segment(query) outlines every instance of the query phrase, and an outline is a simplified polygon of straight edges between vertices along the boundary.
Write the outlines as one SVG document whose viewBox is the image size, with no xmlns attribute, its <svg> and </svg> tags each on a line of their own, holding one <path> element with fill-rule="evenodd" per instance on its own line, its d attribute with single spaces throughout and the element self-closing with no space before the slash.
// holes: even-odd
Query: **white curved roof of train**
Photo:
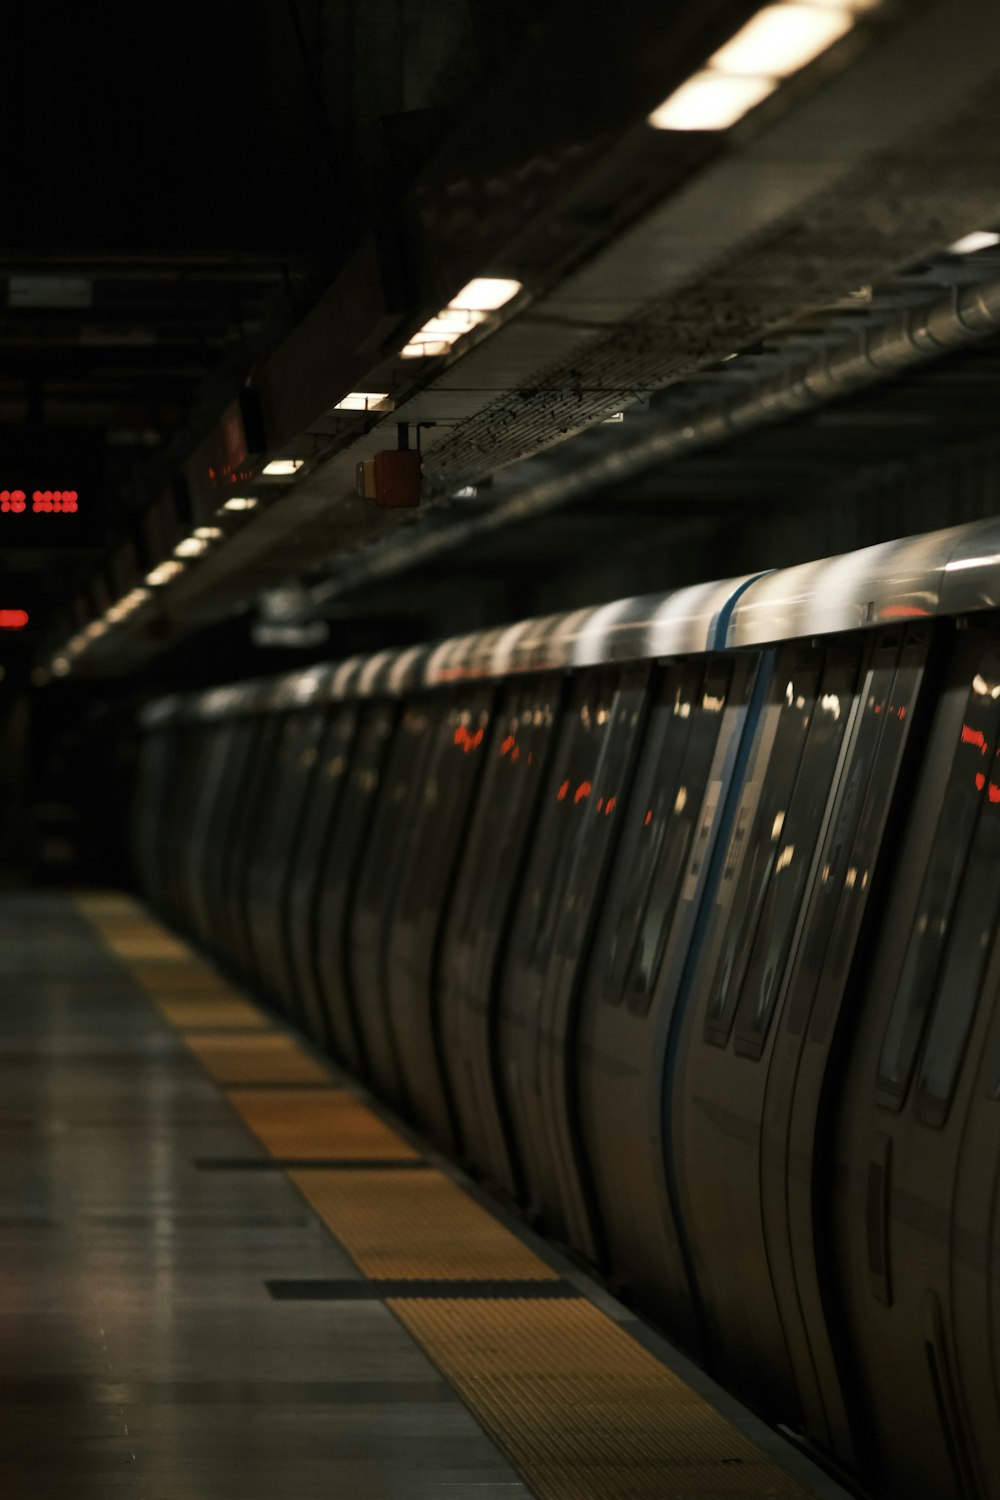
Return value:
<svg viewBox="0 0 1000 1500">
<path fill-rule="evenodd" d="M 999 518 L 900 540 L 767 573 L 697 585 L 663 594 L 641 596 L 447 639 L 435 644 L 385 650 L 336 663 L 313 666 L 284 676 L 163 698 L 147 706 L 142 719 L 148 728 L 179 717 L 203 719 L 383 695 L 396 697 L 412 690 L 466 681 L 762 645 L 774 642 L 1000 607 L 1000 522 Z"/>
</svg>

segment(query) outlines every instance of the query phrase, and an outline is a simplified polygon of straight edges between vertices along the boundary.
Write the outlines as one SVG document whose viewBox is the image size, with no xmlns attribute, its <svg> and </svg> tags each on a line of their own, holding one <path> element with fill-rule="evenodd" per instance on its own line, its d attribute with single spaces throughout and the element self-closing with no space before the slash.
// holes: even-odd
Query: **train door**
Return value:
<svg viewBox="0 0 1000 1500">
<path fill-rule="evenodd" d="M 200 917 L 205 874 L 207 848 L 215 810 L 230 760 L 235 726 L 232 722 L 215 720 L 207 722 L 205 728 L 209 743 L 205 766 L 200 779 L 184 865 L 184 882 L 188 893 L 187 908 L 190 931 L 201 935 Z"/>
<path fill-rule="evenodd" d="M 196 928 L 205 946 L 213 953 L 225 954 L 226 950 L 222 928 L 227 889 L 226 881 L 230 848 L 237 829 L 244 788 L 250 772 L 254 741 L 254 723 L 244 716 L 232 720 L 231 736 L 225 762 L 225 770 L 206 830 L 202 875 L 195 901 Z"/>
<path fill-rule="evenodd" d="M 262 833 L 262 815 L 270 790 L 275 749 L 283 727 L 283 715 L 255 715 L 248 720 L 247 729 L 250 739 L 246 771 L 239 795 L 230 842 L 225 861 L 221 933 L 224 950 L 240 974 L 247 978 L 252 977 L 254 968 L 251 936 L 248 924 L 249 881 L 256 849 Z"/>
<path fill-rule="evenodd" d="M 1000 742 L 1000 653 L 979 631 L 960 634 L 940 701 L 894 889 L 865 998 L 865 1008 L 846 1083 L 837 1142 L 834 1212 L 840 1290 L 873 1431 L 877 1484 L 892 1475 L 895 1495 L 957 1494 L 965 1500 L 998 1492 L 983 1468 L 965 1382 L 990 1378 L 985 1368 L 963 1377 L 956 1334 L 954 1293 L 956 1260 L 982 1259 L 985 1243 L 956 1243 L 956 1183 L 976 1173 L 981 1196 L 993 1190 L 995 1160 L 967 1161 L 962 1141 L 987 1014 L 982 999 L 995 944 L 1000 892 L 1000 785 L 993 767 Z"/>
<path fill-rule="evenodd" d="M 133 824 L 133 859 L 143 896 L 154 909 L 164 910 L 166 873 L 162 832 L 170 809 L 172 773 L 181 740 L 179 725 L 174 718 L 167 723 L 147 731 L 139 762 Z"/>
<path fill-rule="evenodd" d="M 649 668 L 645 665 L 623 669 L 600 668 L 581 673 L 574 684 L 542 802 L 537 839 L 528 868 L 501 982 L 500 1049 L 505 1104 L 511 1120 L 530 1210 L 543 1214 L 548 1227 L 559 1236 L 567 1235 L 567 1202 L 582 1199 L 572 1137 L 569 1060 L 575 1039 L 574 998 L 580 963 L 621 816 L 646 703 Z"/>
<path fill-rule="evenodd" d="M 347 778 L 350 753 L 359 712 L 355 704 L 339 704 L 334 710 L 318 753 L 317 771 L 292 861 L 284 916 L 287 938 L 284 985 L 298 1000 L 304 1027 L 313 1040 L 324 1047 L 329 1045 L 328 1029 L 322 1003 L 315 943 L 317 906 L 323 865 Z"/>
<path fill-rule="evenodd" d="M 282 1010 L 295 1019 L 299 1017 L 298 997 L 294 987 L 289 987 L 286 948 L 285 908 L 293 858 L 314 783 L 326 718 L 322 709 L 292 715 L 283 741 L 284 763 L 280 782 L 274 785 L 270 802 L 270 832 L 267 840 L 265 861 L 258 878 L 259 905 L 253 935 L 258 968 L 265 990 Z"/>
<path fill-rule="evenodd" d="M 465 1160 L 511 1197 L 517 1194 L 509 1127 L 502 1113 L 496 1047 L 499 961 L 523 879 L 526 860 L 536 829 L 538 802 L 557 723 L 563 678 L 555 675 L 505 684 L 496 713 L 495 725 L 448 915 L 438 972 L 438 997 L 443 1055 Z"/>
<path fill-rule="evenodd" d="M 288 817 L 289 801 L 298 749 L 306 725 L 306 715 L 296 712 L 278 714 L 270 761 L 266 775 L 266 795 L 261 795 L 252 837 L 247 846 L 247 865 L 245 874 L 246 906 L 246 939 L 247 967 L 257 983 L 273 1001 L 269 975 L 273 932 L 271 920 L 278 851 L 282 828 Z"/>
<path fill-rule="evenodd" d="M 698 968 L 684 1012 L 668 1110 L 678 1202 L 713 1363 L 762 1406 L 770 1406 L 786 1421 L 795 1415 L 794 1386 L 775 1309 L 761 1222 L 759 1190 L 760 1131 L 767 1066 L 764 1048 L 767 1023 L 783 974 L 804 894 L 814 873 L 814 860 L 854 704 L 860 647 L 836 642 L 826 649 L 792 644 L 777 650 L 750 753 L 698 957 Z"/>
<path fill-rule="evenodd" d="M 456 1143 L 454 1111 L 443 1071 L 441 1025 L 433 983 L 438 934 L 442 929 L 451 899 L 458 853 L 467 834 L 470 815 L 490 741 L 494 688 L 483 684 L 456 690 L 439 719 L 422 781 L 417 790 L 413 818 L 386 940 L 386 989 L 390 1022 L 405 1092 L 416 1122 L 436 1140 L 454 1149 Z"/>
<path fill-rule="evenodd" d="M 378 1092 L 402 1107 L 406 1104 L 403 1076 L 389 1017 L 387 987 L 387 947 L 398 898 L 399 886 L 441 719 L 447 712 L 447 702 L 437 695 L 421 694 L 404 703 L 383 774 L 358 881 L 349 928 L 349 968 L 352 996 L 371 1079 Z"/>
<path fill-rule="evenodd" d="M 321 1002 L 334 1055 L 357 1073 L 367 1072 L 367 1059 L 362 1046 L 362 1032 L 355 1008 L 349 973 L 349 936 L 355 895 L 387 757 L 397 722 L 396 704 L 380 699 L 366 703 L 361 710 L 356 737 L 352 746 L 346 781 L 326 850 L 316 898 L 314 946 Z"/>
<path fill-rule="evenodd" d="M 775 1008 L 774 1039 L 767 1075 L 760 1140 L 761 1213 L 771 1281 L 804 1428 L 812 1441 L 850 1467 L 857 1461 L 850 1384 L 844 1381 L 837 1348 L 839 1318 L 831 1301 L 826 1259 L 829 1236 L 829 1137 L 838 1080 L 836 1038 L 864 918 L 885 859 L 895 856 L 894 842 L 883 852 L 889 817 L 923 679 L 930 634 L 926 628 L 880 638 L 870 652 L 853 722 L 847 737 L 845 760 L 786 989 Z M 750 1015 L 748 1037 L 752 1040 L 760 1029 L 755 1015 Z"/>
<path fill-rule="evenodd" d="M 613 1276 L 691 1348 L 697 1342 L 689 1288 L 668 1193 L 662 1126 L 666 1050 L 678 982 L 743 727 L 757 666 L 755 654 L 729 658 L 701 658 L 668 666 L 654 692 L 634 784 L 582 996 L 576 1060 L 581 1131 Z M 573 1223 L 570 1234 L 580 1249 L 579 1227 Z"/>
</svg>

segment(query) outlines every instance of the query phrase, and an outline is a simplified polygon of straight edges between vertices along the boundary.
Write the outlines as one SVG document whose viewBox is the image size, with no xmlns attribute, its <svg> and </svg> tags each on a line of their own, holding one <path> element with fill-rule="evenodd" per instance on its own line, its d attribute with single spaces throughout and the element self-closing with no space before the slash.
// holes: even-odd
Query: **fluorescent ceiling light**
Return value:
<svg viewBox="0 0 1000 1500">
<path fill-rule="evenodd" d="M 433 332 L 453 331 L 460 335 L 485 320 L 487 315 L 485 310 L 450 306 L 443 310 L 426 324 L 424 331 Z"/>
<path fill-rule="evenodd" d="M 420 358 L 441 355 L 447 353 L 454 341 L 453 339 L 443 340 L 421 340 L 419 334 L 401 350 L 401 357 L 406 358 Z"/>
<path fill-rule="evenodd" d="M 808 65 L 852 29 L 858 12 L 875 8 L 879 0 L 793 0 L 763 6 L 741 29 L 710 58 L 706 68 L 693 75 L 648 116 L 648 123 L 659 130 L 722 130 L 730 127 L 775 90 L 779 82 Z"/>
<path fill-rule="evenodd" d="M 854 17 L 845 6 L 822 6 L 798 3 L 780 3 L 765 6 L 742 27 L 740 31 L 709 59 L 709 69 L 731 76 L 762 78 L 786 78 L 811 62 L 849 31 L 854 24 Z"/>
<path fill-rule="evenodd" d="M 203 526 L 195 529 L 192 536 L 207 543 L 221 539 L 223 535 L 221 528 L 212 526 Z"/>
<path fill-rule="evenodd" d="M 752 108 L 773 92 L 777 85 L 776 80 L 768 78 L 731 77 L 717 72 L 704 71 L 696 74 L 684 83 L 661 105 L 648 116 L 648 123 L 656 129 L 685 131 L 704 130 L 723 130 L 734 124 Z"/>
<path fill-rule="evenodd" d="M 280 458 L 271 461 L 265 465 L 262 471 L 264 475 L 275 477 L 287 477 L 292 475 L 302 468 L 305 460 Z"/>
<path fill-rule="evenodd" d="M 224 502 L 223 509 L 232 512 L 239 512 L 248 511 L 256 508 L 258 502 L 255 497 L 243 496 L 232 496 Z"/>
<path fill-rule="evenodd" d="M 208 543 L 194 536 L 191 536 L 182 540 L 174 549 L 174 556 L 181 558 L 191 558 L 199 556 L 207 550 Z"/>
<path fill-rule="evenodd" d="M 333 410 L 356 411 L 368 411 L 388 400 L 388 393 L 353 392 L 336 404 Z"/>
<path fill-rule="evenodd" d="M 994 247 L 1000 244 L 1000 234 L 989 231 L 972 231 L 947 247 L 949 253 L 963 255 Z"/>
<path fill-rule="evenodd" d="M 486 320 L 489 313 L 497 311 L 522 290 L 522 283 L 509 278 L 481 277 L 469 282 L 446 307 L 424 325 L 401 351 L 401 357 L 409 359 L 445 355 L 458 339 Z"/>
<path fill-rule="evenodd" d="M 507 278 L 487 277 L 479 277 L 472 280 L 448 304 L 449 309 L 471 312 L 492 312 L 501 308 L 522 290 L 522 285 L 519 281 Z"/>
<path fill-rule="evenodd" d="M 146 575 L 146 583 L 154 587 L 161 586 L 171 581 L 184 571 L 184 565 L 181 561 L 167 560 L 159 565 Z"/>
</svg>

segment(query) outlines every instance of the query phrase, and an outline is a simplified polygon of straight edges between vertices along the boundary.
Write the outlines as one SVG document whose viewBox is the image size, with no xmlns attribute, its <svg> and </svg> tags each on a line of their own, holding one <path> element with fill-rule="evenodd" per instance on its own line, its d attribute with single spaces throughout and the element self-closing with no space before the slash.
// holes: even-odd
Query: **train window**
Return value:
<svg viewBox="0 0 1000 1500">
<path fill-rule="evenodd" d="M 478 960 L 470 971 L 476 976 L 473 986 L 482 986 L 476 1002 L 484 1005 L 500 929 L 512 898 L 530 817 L 553 736 L 560 693 L 560 679 L 550 678 L 507 686 L 496 714 L 496 729 L 490 743 L 481 792 L 476 801 L 448 926 L 447 948 L 464 951 L 463 963 L 470 960 L 474 949 Z M 442 975 L 444 984 L 458 983 L 458 975 L 451 976 L 450 959 Z"/>
<path fill-rule="evenodd" d="M 954 1091 L 995 938 L 1000 902 L 1000 763 L 995 752 L 948 939 L 947 948 L 918 1077 L 917 1112 L 930 1123 L 943 1124 Z"/>
<path fill-rule="evenodd" d="M 353 704 L 342 704 L 335 710 L 318 753 L 316 784 L 295 856 L 293 878 L 296 886 L 312 887 L 317 875 L 333 813 L 337 805 L 348 767 L 350 749 L 356 724 L 357 710 Z"/>
<path fill-rule="evenodd" d="M 737 1050 L 746 1055 L 759 1057 L 771 1021 L 817 843 L 835 779 L 837 763 L 849 719 L 853 711 L 860 655 L 856 649 L 832 652 L 823 670 L 818 696 L 766 888 L 737 1009 Z"/>
<path fill-rule="evenodd" d="M 1000 701 L 991 695 L 1000 681 L 1000 653 L 994 653 L 976 674 L 970 691 L 951 766 L 920 895 L 879 1060 L 877 1097 L 882 1104 L 897 1108 L 907 1091 L 932 1000 L 935 994 L 954 912 L 985 794 L 1000 722 Z"/>
<path fill-rule="evenodd" d="M 447 715 L 447 703 L 439 699 L 418 698 L 406 703 L 390 752 L 370 833 L 357 894 L 357 907 L 363 911 L 386 913 L 393 910 L 403 870 L 403 857 L 413 826 L 412 819 L 419 798 L 423 795 L 428 778 L 428 764 L 440 720 Z"/>
<path fill-rule="evenodd" d="M 565 714 L 539 825 L 539 834 L 529 866 L 512 944 L 513 951 L 543 969 L 556 940 L 563 949 L 572 949 L 578 939 L 580 924 L 589 917 L 593 882 L 600 877 L 604 867 L 599 854 L 587 849 L 588 835 L 609 832 L 624 791 L 622 778 L 643 711 L 648 668 L 620 672 L 604 669 L 583 673 L 576 681 Z"/>
<path fill-rule="evenodd" d="M 705 1039 L 716 1045 L 727 1045 L 745 968 L 758 927 L 767 889 L 778 861 L 788 862 L 789 850 L 783 835 L 798 770 L 809 734 L 819 687 L 821 659 L 818 653 L 803 654 L 800 648 L 779 653 L 769 690 L 769 702 L 760 722 L 759 736 L 773 736 L 761 781 L 752 778 L 745 786 L 727 851 L 716 908 L 722 938 L 705 1024 Z"/>
<path fill-rule="evenodd" d="M 479 772 L 490 721 L 491 690 L 482 687 L 462 693 L 461 700 L 442 707 L 422 786 L 418 789 L 407 871 L 402 883 L 397 915 L 399 922 L 407 924 L 430 905 L 432 917 L 439 905 L 466 810 L 466 798 Z"/>
<path fill-rule="evenodd" d="M 700 663 L 668 669 L 653 700 L 633 797 L 629 805 L 629 817 L 607 902 L 595 958 L 591 965 L 592 983 L 611 1005 L 623 1000 L 639 932 L 651 899 L 651 885 L 662 855 L 668 821 L 683 782 L 681 771 L 704 674 Z"/>
<path fill-rule="evenodd" d="M 732 662 L 721 660 L 707 664 L 693 662 L 669 672 L 656 698 L 643 746 L 642 761 L 630 806 L 631 824 L 616 865 L 622 892 L 620 905 L 613 890 L 608 905 L 610 925 L 606 971 L 597 981 L 608 1004 L 624 1002 L 638 1015 L 648 1011 L 672 926 L 684 874 L 702 808 L 732 676 Z"/>
<path fill-rule="evenodd" d="M 808 912 L 785 1013 L 788 1032 L 799 1035 L 811 1017 L 810 1034 L 818 1040 L 824 1036 L 836 1010 L 870 888 L 874 864 L 880 846 L 887 813 L 922 676 L 927 640 L 908 640 L 901 651 L 897 640 L 877 646 L 863 692 L 863 703 Z"/>
</svg>

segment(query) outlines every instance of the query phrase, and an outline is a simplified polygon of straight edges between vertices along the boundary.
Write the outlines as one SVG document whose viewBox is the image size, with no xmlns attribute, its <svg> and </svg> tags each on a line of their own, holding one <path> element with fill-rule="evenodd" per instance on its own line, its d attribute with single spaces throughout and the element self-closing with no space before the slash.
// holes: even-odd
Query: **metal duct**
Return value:
<svg viewBox="0 0 1000 1500">
<path fill-rule="evenodd" d="M 798 359 L 779 375 L 755 381 L 739 372 L 739 391 L 704 409 L 679 416 L 567 471 L 558 473 L 527 487 L 489 509 L 424 530 L 416 524 L 359 553 L 354 562 L 306 592 L 306 611 L 314 617 L 339 596 L 367 584 L 405 571 L 465 543 L 562 507 L 603 487 L 618 484 L 658 465 L 725 442 L 749 430 L 809 411 L 1000 331 L 1000 275 L 983 283 L 952 286 L 946 294 L 905 309 L 836 343 L 827 339 L 820 351 Z M 726 385 L 730 377 L 720 376 L 718 385 Z"/>
</svg>

